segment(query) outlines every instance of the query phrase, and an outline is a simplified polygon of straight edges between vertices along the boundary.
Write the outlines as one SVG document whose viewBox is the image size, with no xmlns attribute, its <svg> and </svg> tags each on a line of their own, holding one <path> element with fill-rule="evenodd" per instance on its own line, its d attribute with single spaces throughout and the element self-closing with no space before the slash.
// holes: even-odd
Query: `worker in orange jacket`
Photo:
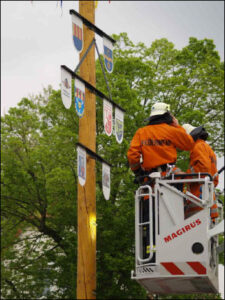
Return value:
<svg viewBox="0 0 225 300">
<path fill-rule="evenodd" d="M 206 141 L 208 136 L 208 134 L 203 126 L 194 127 L 189 124 L 184 124 L 183 127 L 187 133 L 191 135 L 195 141 L 194 147 L 190 153 L 190 167 L 187 172 L 190 173 L 194 173 L 203 172 L 211 174 L 213 177 L 217 172 L 217 159 L 215 153 Z M 188 201 L 187 209 L 185 214 L 187 218 L 192 215 L 202 209 L 202 208 L 196 205 L 190 201 Z M 202 197 L 201 185 L 197 183 L 190 183 L 190 192 L 196 196 L 200 198 Z M 210 211 L 212 221 L 215 222 L 215 220 L 218 216 L 218 208 L 216 202 L 215 193 L 214 195 L 214 203 Z M 213 180 L 215 188 L 218 184 L 218 174 Z"/>
<path fill-rule="evenodd" d="M 163 175 L 166 173 L 168 167 L 167 164 L 175 165 L 177 158 L 177 153 L 176 148 L 183 150 L 191 150 L 194 145 L 194 141 L 178 123 L 175 117 L 170 114 L 170 106 L 165 103 L 155 103 L 152 107 L 148 125 L 137 130 L 131 142 L 127 155 L 130 167 L 136 176 L 144 175 L 151 172 L 158 171 Z M 147 258 L 150 253 L 149 236 L 149 224 L 143 227 L 142 231 L 143 241 L 142 239 L 143 258 Z M 148 222 L 150 214 L 149 209 L 149 200 L 147 195 L 141 199 L 142 213 L 142 217 L 141 215 L 142 222 Z M 153 218 L 152 222 L 153 230 L 153 243 L 155 246 L 155 221 L 154 216 L 156 215 L 153 213 Z M 173 168 L 173 173 L 177 173 L 181 171 L 177 167 Z M 153 253 L 152 263 L 155 260 L 155 253 Z M 153 210 L 154 212 L 154 200 L 153 202 Z"/>
<path fill-rule="evenodd" d="M 167 164 L 175 165 L 177 158 L 177 153 L 176 148 L 183 150 L 190 150 L 194 147 L 194 142 L 191 136 L 187 134 L 185 130 L 179 125 L 177 119 L 170 114 L 170 106 L 165 103 L 155 103 L 152 107 L 148 125 L 137 130 L 131 142 L 127 155 L 131 170 L 137 175 L 142 175 L 144 170 L 148 172 L 155 171 L 166 171 Z M 143 161 L 141 163 L 141 155 Z"/>
</svg>

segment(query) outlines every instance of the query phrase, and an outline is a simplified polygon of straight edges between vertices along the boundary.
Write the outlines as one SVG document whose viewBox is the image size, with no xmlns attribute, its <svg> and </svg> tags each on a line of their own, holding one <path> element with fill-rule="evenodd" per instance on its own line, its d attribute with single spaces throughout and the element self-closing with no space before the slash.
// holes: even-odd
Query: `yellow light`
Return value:
<svg viewBox="0 0 225 300">
<path fill-rule="evenodd" d="M 96 225 L 97 227 L 96 220 L 96 216 L 94 215 L 90 215 L 89 220 L 90 232 L 92 240 L 95 240 L 96 238 Z"/>
</svg>

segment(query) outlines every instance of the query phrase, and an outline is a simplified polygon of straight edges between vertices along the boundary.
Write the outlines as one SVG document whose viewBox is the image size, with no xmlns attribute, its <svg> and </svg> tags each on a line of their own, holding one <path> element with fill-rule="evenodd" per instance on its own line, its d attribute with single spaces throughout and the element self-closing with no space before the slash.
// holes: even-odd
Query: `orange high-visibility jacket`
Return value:
<svg viewBox="0 0 225 300">
<path fill-rule="evenodd" d="M 144 127 L 137 130 L 131 142 L 127 155 L 130 167 L 134 171 L 138 169 L 142 166 L 146 171 L 164 164 L 176 162 L 177 157 L 177 153 L 176 148 L 179 148 L 181 150 L 191 150 L 194 145 L 194 141 L 191 136 L 187 134 L 185 130 L 181 126 L 175 127 L 164 123 L 160 124 L 154 125 L 149 125 Z M 143 163 L 141 164 L 140 160 L 141 154 L 143 159 Z"/>
<path fill-rule="evenodd" d="M 213 177 L 217 172 L 217 159 L 215 154 L 211 147 L 207 144 L 204 140 L 198 139 L 195 143 L 194 147 L 190 153 L 190 169 L 187 171 L 190 173 L 205 172 L 211 174 Z M 198 183 L 194 183 L 190 185 L 190 189 L 191 193 L 192 193 L 198 197 L 201 195 L 200 186 Z M 213 219 L 218 217 L 218 212 L 217 205 L 215 202 L 211 208 L 211 218 Z M 188 214 L 201 209 L 202 208 L 198 207 L 192 203 L 190 203 L 190 206 L 188 210 Z M 218 180 L 219 176 L 214 177 L 214 186 L 216 187 L 218 184 Z M 215 199 L 215 194 L 214 196 L 214 201 Z"/>
<path fill-rule="evenodd" d="M 194 147 L 190 153 L 190 171 L 198 173 L 199 172 L 205 172 L 211 174 L 213 177 L 217 172 L 217 159 L 215 154 L 211 147 L 204 140 L 198 139 L 195 143 Z M 218 186 L 218 180 L 219 176 L 214 177 L 214 186 Z"/>
</svg>

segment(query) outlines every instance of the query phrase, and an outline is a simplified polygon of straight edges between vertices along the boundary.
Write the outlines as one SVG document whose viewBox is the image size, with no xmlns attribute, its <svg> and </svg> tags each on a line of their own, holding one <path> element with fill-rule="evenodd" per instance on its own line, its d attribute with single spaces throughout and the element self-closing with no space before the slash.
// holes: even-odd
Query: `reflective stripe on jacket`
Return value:
<svg viewBox="0 0 225 300">
<path fill-rule="evenodd" d="M 177 155 L 176 148 L 179 148 L 181 150 L 190 150 L 194 147 L 194 142 L 191 136 L 187 134 L 185 130 L 180 126 L 176 127 L 163 123 L 164 124 L 150 125 L 146 126 L 137 130 L 131 142 L 127 155 L 130 167 L 134 171 L 138 169 L 141 165 L 145 170 L 149 170 L 164 164 L 170 163 L 174 163 L 177 159 Z M 140 163 L 140 159 L 141 153 L 143 158 L 143 164 Z"/>
</svg>

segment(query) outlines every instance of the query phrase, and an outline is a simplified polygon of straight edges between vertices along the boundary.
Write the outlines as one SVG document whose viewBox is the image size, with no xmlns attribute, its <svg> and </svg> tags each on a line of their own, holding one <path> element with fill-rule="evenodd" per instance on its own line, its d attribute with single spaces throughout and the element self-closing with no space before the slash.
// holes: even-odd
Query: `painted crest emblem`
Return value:
<svg viewBox="0 0 225 300">
<path fill-rule="evenodd" d="M 83 24 L 82 20 L 78 17 L 74 15 L 72 15 L 72 25 L 73 39 L 74 45 L 78 52 L 81 52 L 83 48 Z"/>
<path fill-rule="evenodd" d="M 105 133 L 109 136 L 111 136 L 112 132 L 112 104 L 108 101 L 104 99 L 103 104 L 103 120 Z"/>
<path fill-rule="evenodd" d="M 80 81 L 76 79 L 75 80 L 75 89 L 74 87 L 75 95 L 75 107 L 77 114 L 80 118 L 82 117 L 84 113 L 85 103 L 85 85 Z"/>
<path fill-rule="evenodd" d="M 123 124 L 121 120 L 117 119 L 116 120 L 116 125 L 115 123 L 116 129 L 116 134 L 118 141 L 121 141 L 123 137 Z"/>
<path fill-rule="evenodd" d="M 71 87 L 69 83 L 68 78 L 65 78 L 63 82 L 62 80 L 62 82 L 65 88 L 67 88 L 67 89 Z"/>
<path fill-rule="evenodd" d="M 72 96 L 71 89 L 71 84 L 72 78 L 71 74 L 62 68 L 61 69 L 61 96 L 63 103 L 65 107 L 65 108 L 69 109 L 71 105 L 72 100 L 71 97 Z"/>
<path fill-rule="evenodd" d="M 108 38 L 103 37 L 104 56 L 104 60 L 106 68 L 109 73 L 111 73 L 113 69 L 113 45 L 110 40 L 106 39 Z"/>
<path fill-rule="evenodd" d="M 85 184 L 86 180 L 86 151 L 79 147 L 77 149 L 77 171 L 79 183 L 83 186 Z"/>
<path fill-rule="evenodd" d="M 115 131 L 116 139 L 118 143 L 122 143 L 123 138 L 124 124 L 124 113 L 120 110 L 117 108 L 115 110 Z"/>
<path fill-rule="evenodd" d="M 102 183 L 103 193 L 106 200 L 109 200 L 110 194 L 110 166 L 106 165 L 108 164 L 102 163 Z"/>
</svg>

